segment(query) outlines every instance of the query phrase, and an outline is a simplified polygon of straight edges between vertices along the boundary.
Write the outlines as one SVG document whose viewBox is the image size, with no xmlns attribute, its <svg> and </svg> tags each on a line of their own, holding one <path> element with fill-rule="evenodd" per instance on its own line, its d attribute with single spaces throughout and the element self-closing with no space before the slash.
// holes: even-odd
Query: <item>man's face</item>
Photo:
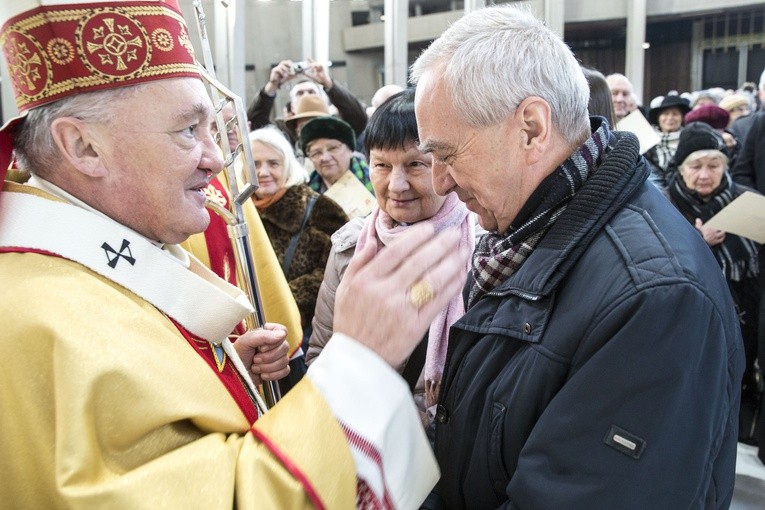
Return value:
<svg viewBox="0 0 765 510">
<path fill-rule="evenodd" d="M 631 96 L 633 91 L 632 88 L 632 84 L 627 80 L 621 77 L 611 77 L 608 81 L 609 88 L 611 92 L 613 104 L 617 120 L 620 120 L 630 113 Z"/>
<path fill-rule="evenodd" d="M 307 81 L 296 84 L 290 91 L 291 105 L 291 109 L 293 113 L 297 111 L 297 105 L 301 97 L 308 95 L 319 95 L 319 89 L 317 84 L 311 81 Z"/>
<path fill-rule="evenodd" d="M 219 148 L 214 142 L 210 128 L 213 117 L 213 109 L 202 82 L 194 78 L 179 78 L 151 82 L 141 86 L 141 90 L 115 103 L 114 120 L 107 125 L 95 127 L 99 131 L 98 150 L 108 174 L 98 182 L 99 188 L 87 202 L 109 216 L 150 239 L 167 243 L 180 243 L 191 235 L 205 230 L 209 223 L 209 215 L 205 207 L 205 190 L 210 178 L 222 170 L 222 160 Z"/>
<path fill-rule="evenodd" d="M 330 185 L 334 184 L 350 167 L 350 162 L 352 155 L 351 149 L 346 145 L 338 140 L 326 138 L 320 138 L 310 142 L 306 148 L 306 155 L 310 159 L 319 175 Z"/>
<path fill-rule="evenodd" d="M 434 189 L 442 196 L 454 190 L 467 208 L 478 215 L 481 226 L 485 229 L 504 233 L 536 186 L 527 176 L 523 164 L 522 148 L 525 138 L 521 130 L 521 124 L 514 116 L 498 125 L 485 128 L 473 128 L 463 122 L 453 107 L 448 89 L 440 83 L 438 71 L 429 71 L 419 80 L 415 96 L 415 111 L 418 123 L 421 150 L 433 155 L 432 174 Z"/>
<path fill-rule="evenodd" d="M 225 124 L 228 124 L 236 115 L 235 109 L 232 103 L 227 103 L 222 110 L 223 119 Z M 231 152 L 235 151 L 239 143 L 236 132 L 236 130 L 232 129 L 227 132 L 228 145 Z M 214 137 L 217 133 L 217 124 L 214 118 L 209 126 Z"/>
</svg>

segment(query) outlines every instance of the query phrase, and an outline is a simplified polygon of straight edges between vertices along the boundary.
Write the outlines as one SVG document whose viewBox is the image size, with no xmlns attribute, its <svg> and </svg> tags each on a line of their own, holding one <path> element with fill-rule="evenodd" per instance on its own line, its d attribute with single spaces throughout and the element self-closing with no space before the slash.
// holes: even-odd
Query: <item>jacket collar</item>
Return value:
<svg viewBox="0 0 765 510">
<path fill-rule="evenodd" d="M 561 280 L 576 263 L 596 235 L 647 179 L 651 170 L 640 159 L 638 139 L 632 134 L 627 132 L 614 133 L 616 141 L 601 165 L 589 178 L 573 198 L 564 212 L 544 237 L 529 258 L 513 276 L 487 295 L 513 294 L 532 300 L 538 300 L 551 294 Z"/>
</svg>

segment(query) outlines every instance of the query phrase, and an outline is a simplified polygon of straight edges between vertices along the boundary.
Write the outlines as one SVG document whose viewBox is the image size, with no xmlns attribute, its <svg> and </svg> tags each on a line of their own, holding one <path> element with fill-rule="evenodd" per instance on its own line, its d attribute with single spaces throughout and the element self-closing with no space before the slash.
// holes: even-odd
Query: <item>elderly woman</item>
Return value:
<svg viewBox="0 0 765 510">
<path fill-rule="evenodd" d="M 263 225 L 281 265 L 300 312 L 306 340 L 310 334 L 310 327 L 318 293 L 331 245 L 330 236 L 348 220 L 347 216 L 334 201 L 315 192 L 306 185 L 306 174 L 304 168 L 297 160 L 288 140 L 277 128 L 270 126 L 253 131 L 249 135 L 259 186 L 252 199 L 261 217 Z"/>
<path fill-rule="evenodd" d="M 669 166 L 677 148 L 679 139 L 683 127 L 684 115 L 691 110 L 688 100 L 677 95 L 668 95 L 662 99 L 660 104 L 650 109 L 648 121 L 657 128 L 660 136 L 659 143 L 646 152 L 645 156 L 654 166 L 654 177 L 659 187 L 664 188 L 668 185 L 670 176 L 675 172 Z"/>
<path fill-rule="evenodd" d="M 757 394 L 754 361 L 757 356 L 759 291 L 757 254 L 759 245 L 753 241 L 746 238 L 707 227 L 705 223 L 744 191 L 754 191 L 732 181 L 728 173 L 728 158 L 724 152 L 725 144 L 721 136 L 714 128 L 703 122 L 693 122 L 686 126 L 680 136 L 676 157 L 679 172 L 671 179 L 668 191 L 669 198 L 688 221 L 695 225 L 711 249 L 725 276 L 739 313 L 747 363 L 742 388 L 742 403 L 745 407 L 749 399 L 756 401 Z M 741 439 L 747 439 L 752 430 L 746 431 L 746 410 L 742 406 L 741 421 Z"/>
<path fill-rule="evenodd" d="M 453 192 L 442 197 L 433 190 L 431 170 L 431 155 L 422 153 L 417 148 L 417 127 L 414 110 L 414 91 L 410 89 L 393 96 L 376 109 L 368 124 L 365 143 L 370 153 L 371 179 L 378 203 L 367 218 L 355 218 L 332 236 L 332 248 L 317 302 L 312 334 L 306 358 L 309 364 L 320 353 L 332 334 L 334 300 L 335 292 L 352 257 L 371 243 L 378 250 L 393 242 L 414 223 L 431 222 L 437 231 L 452 227 L 460 227 L 462 237 L 461 245 L 473 250 L 475 240 L 474 217 Z M 446 351 L 449 326 L 464 313 L 463 296 L 457 295 L 432 323 L 428 334 L 400 371 L 411 387 L 426 427 L 432 422 L 433 410 L 438 396 Z"/>
<path fill-rule="evenodd" d="M 356 135 L 352 127 L 343 120 L 330 116 L 319 116 L 304 124 L 300 132 L 300 148 L 313 165 L 314 169 L 309 178 L 308 187 L 319 193 L 323 193 L 334 184 L 348 171 L 352 172 L 365 186 L 369 191 L 374 192 L 369 177 L 369 169 L 363 158 L 354 153 L 356 146 Z"/>
</svg>

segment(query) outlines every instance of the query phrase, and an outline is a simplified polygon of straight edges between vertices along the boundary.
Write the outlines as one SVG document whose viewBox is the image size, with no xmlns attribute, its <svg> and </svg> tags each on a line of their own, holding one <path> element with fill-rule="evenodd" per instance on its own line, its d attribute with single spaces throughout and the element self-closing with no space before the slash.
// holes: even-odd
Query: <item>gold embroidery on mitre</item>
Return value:
<svg viewBox="0 0 765 510">
<path fill-rule="evenodd" d="M 45 57 L 45 52 L 39 43 L 31 37 L 19 31 L 9 31 L 4 44 L 9 73 L 17 94 L 32 100 L 44 95 L 52 74 L 50 63 Z"/>
<path fill-rule="evenodd" d="M 174 44 L 173 40 L 172 35 L 169 31 L 163 28 L 158 28 L 153 31 L 151 35 L 151 39 L 154 46 L 158 49 L 166 52 L 170 51 L 174 48 Z"/>
<path fill-rule="evenodd" d="M 186 26 L 182 23 L 180 23 L 181 32 L 178 37 L 179 42 L 188 52 L 190 56 L 194 57 L 194 51 L 193 46 L 188 35 Z"/>
<path fill-rule="evenodd" d="M 20 111 L 58 99 L 75 91 L 112 85 L 137 78 L 154 79 L 172 75 L 199 75 L 182 15 L 160 3 L 156 5 L 106 5 L 95 9 L 90 7 L 64 8 L 50 6 L 24 14 L 0 29 L 0 45 L 5 53 L 17 106 Z M 175 62 L 154 58 L 161 53 L 179 56 Z M 174 42 L 176 36 L 187 43 L 181 53 L 189 56 L 184 58 Z M 79 58 L 82 65 L 69 66 Z"/>
<path fill-rule="evenodd" d="M 79 52 L 84 64 L 92 73 L 111 78 L 131 79 L 140 74 L 149 64 L 151 60 L 152 47 L 149 36 L 142 24 L 132 16 L 114 10 L 94 9 L 91 15 L 84 18 L 77 27 L 76 36 Z"/>
<path fill-rule="evenodd" d="M 72 44 L 68 40 L 61 38 L 54 38 L 49 41 L 47 45 L 47 53 L 51 60 L 55 63 L 62 66 L 67 65 L 73 61 L 75 57 L 75 50 Z"/>
</svg>

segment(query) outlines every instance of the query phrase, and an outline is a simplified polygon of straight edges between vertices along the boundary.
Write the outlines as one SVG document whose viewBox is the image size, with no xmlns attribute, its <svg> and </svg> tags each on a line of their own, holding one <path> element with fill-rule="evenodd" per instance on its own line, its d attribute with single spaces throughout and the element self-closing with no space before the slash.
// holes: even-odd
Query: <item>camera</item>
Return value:
<svg viewBox="0 0 765 510">
<path fill-rule="evenodd" d="M 301 61 L 297 62 L 293 62 L 291 66 L 291 72 L 296 73 L 294 74 L 302 73 L 310 66 L 309 62 L 304 61 Z"/>
</svg>

